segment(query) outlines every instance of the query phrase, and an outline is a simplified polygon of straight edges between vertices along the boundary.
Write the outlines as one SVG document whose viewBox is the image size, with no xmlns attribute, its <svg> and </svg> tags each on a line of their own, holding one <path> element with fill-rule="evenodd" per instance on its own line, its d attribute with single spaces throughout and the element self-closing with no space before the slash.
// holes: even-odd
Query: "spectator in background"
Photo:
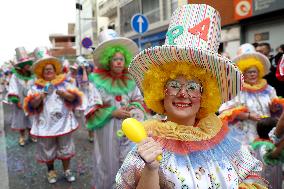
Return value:
<svg viewBox="0 0 284 189">
<path fill-rule="evenodd" d="M 257 52 L 261 53 L 267 57 L 270 61 L 271 63 L 271 58 L 272 58 L 270 54 L 271 50 L 271 47 L 269 43 L 260 43 L 255 47 Z"/>
<path fill-rule="evenodd" d="M 283 82 L 279 81 L 276 77 L 276 72 L 277 66 L 283 54 L 284 46 L 284 44 L 280 45 L 278 52 L 275 56 L 269 58 L 271 64 L 270 73 L 264 77 L 270 85 L 274 87 L 278 96 L 280 96 L 284 97 L 284 93 Z M 269 55 L 268 51 L 270 52 L 271 49 L 269 44 L 267 43 L 262 43 L 255 49 L 259 52 L 267 56 Z"/>
<path fill-rule="evenodd" d="M 260 45 L 256 42 L 251 44 L 256 48 L 258 47 L 256 46 Z"/>
<path fill-rule="evenodd" d="M 280 59 L 281 59 L 284 52 L 284 44 L 281 44 L 277 49 L 277 53 L 274 57 L 274 60 L 276 67 L 279 63 Z"/>
</svg>

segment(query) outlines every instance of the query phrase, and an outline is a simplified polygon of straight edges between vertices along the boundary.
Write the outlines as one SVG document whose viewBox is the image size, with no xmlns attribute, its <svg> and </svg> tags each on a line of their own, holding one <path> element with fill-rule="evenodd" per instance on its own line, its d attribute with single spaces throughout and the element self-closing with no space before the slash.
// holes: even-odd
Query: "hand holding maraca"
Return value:
<svg viewBox="0 0 284 189">
<path fill-rule="evenodd" d="M 151 137 L 147 137 L 147 134 L 143 126 L 140 122 L 133 118 L 127 118 L 129 119 L 125 119 L 122 123 L 122 129 L 123 133 L 127 136 L 128 139 L 136 143 L 138 143 L 137 148 L 138 146 L 138 153 L 148 167 L 152 169 L 156 169 L 159 168 L 159 162 L 162 158 L 161 153 L 162 155 L 162 149 L 161 145 L 152 138 Z"/>
<path fill-rule="evenodd" d="M 137 148 L 138 153 L 140 156 L 144 161 L 146 165 L 147 166 L 152 169 L 158 169 L 160 164 L 158 160 L 156 159 L 160 159 L 159 157 L 162 153 L 162 149 L 161 145 L 152 138 L 150 137 L 145 138 L 142 142 L 138 143 Z"/>
</svg>

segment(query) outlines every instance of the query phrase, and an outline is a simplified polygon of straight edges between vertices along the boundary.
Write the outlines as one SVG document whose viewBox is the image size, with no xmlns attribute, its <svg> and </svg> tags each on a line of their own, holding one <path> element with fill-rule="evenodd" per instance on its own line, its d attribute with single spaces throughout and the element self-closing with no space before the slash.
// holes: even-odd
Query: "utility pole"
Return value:
<svg viewBox="0 0 284 189">
<path fill-rule="evenodd" d="M 76 4 L 76 8 L 79 12 L 78 13 L 78 17 L 79 21 L 78 19 L 79 35 L 79 55 L 82 55 L 82 47 L 81 43 L 82 39 L 81 24 L 81 18 L 82 4 L 80 4 L 80 0 L 78 0 Z"/>
</svg>

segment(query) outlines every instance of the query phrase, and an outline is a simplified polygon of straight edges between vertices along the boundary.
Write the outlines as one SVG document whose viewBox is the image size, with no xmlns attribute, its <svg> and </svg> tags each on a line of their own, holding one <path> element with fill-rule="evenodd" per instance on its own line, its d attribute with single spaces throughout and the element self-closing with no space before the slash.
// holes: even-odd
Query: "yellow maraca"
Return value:
<svg viewBox="0 0 284 189">
<path fill-rule="evenodd" d="M 122 130 L 124 134 L 125 134 L 127 138 L 133 142 L 138 143 L 147 138 L 147 134 L 143 126 L 140 122 L 133 118 L 126 118 L 122 123 Z M 156 158 L 157 161 L 159 161 L 162 159 L 162 155 L 158 155 Z"/>
</svg>

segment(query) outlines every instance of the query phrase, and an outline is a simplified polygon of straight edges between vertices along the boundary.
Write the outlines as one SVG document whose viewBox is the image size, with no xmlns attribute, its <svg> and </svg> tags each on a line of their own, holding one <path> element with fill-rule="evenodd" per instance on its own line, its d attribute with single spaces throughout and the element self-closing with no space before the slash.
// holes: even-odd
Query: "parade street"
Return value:
<svg viewBox="0 0 284 189">
<path fill-rule="evenodd" d="M 74 132 L 74 140 L 76 148 L 76 154 L 71 163 L 71 167 L 76 177 L 76 182 L 72 183 L 67 182 L 64 177 L 61 162 L 59 161 L 55 161 L 55 168 L 58 174 L 58 182 L 52 185 L 47 182 L 46 175 L 47 169 L 45 164 L 40 164 L 35 160 L 36 144 L 27 140 L 25 147 L 20 147 L 18 143 L 18 132 L 12 131 L 10 127 L 12 110 L 11 112 L 11 106 L 1 102 L 1 111 L 4 115 L 4 130 L 0 129 L 1 133 L 0 139 L 1 145 L 1 161 L 0 165 L 1 171 L 1 189 L 24 189 L 75 189 L 91 189 L 92 171 L 92 159 L 93 145 L 87 139 L 87 133 L 86 129 L 82 127 Z M 1 122 L 3 121 L 3 116 L 0 114 Z M 8 174 L 5 170 L 5 166 L 8 170 Z M 7 165 L 4 160 L 7 160 Z M 2 157 L 6 155 L 6 157 Z"/>
</svg>

